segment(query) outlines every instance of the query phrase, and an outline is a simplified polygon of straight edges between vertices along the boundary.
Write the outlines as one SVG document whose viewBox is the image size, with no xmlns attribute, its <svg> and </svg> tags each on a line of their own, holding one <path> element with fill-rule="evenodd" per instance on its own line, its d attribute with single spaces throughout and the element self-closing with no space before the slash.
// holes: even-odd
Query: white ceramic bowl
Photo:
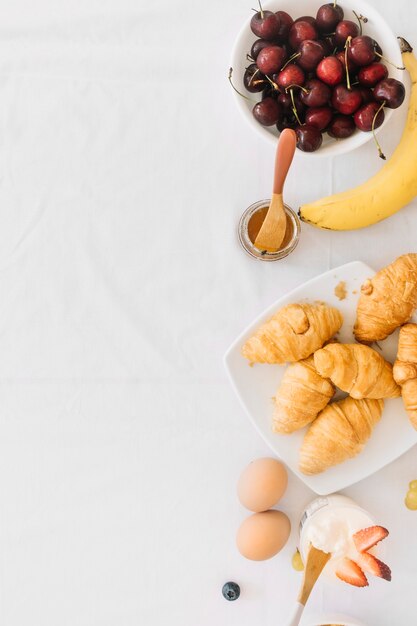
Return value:
<svg viewBox="0 0 417 626">
<path fill-rule="evenodd" d="M 401 54 L 397 38 L 388 25 L 375 8 L 363 0 L 340 0 L 339 4 L 343 8 L 345 19 L 356 20 L 352 10 L 368 18 L 368 22 L 363 25 L 363 33 L 376 39 L 382 48 L 384 56 L 398 66 L 402 65 Z M 248 64 L 246 56 L 256 38 L 250 28 L 251 13 L 248 9 L 248 19 L 237 38 L 232 55 L 232 63 L 234 82 L 238 89 L 245 93 L 242 80 L 245 69 Z M 372 132 L 362 132 L 357 130 L 351 137 L 340 140 L 333 139 L 324 132 L 322 146 L 317 151 L 309 153 L 296 152 L 312 157 L 335 156 L 348 152 L 364 144 L 372 138 Z M 263 8 L 274 11 L 282 10 L 287 12 L 295 19 L 303 15 L 310 15 L 315 16 L 319 7 L 323 4 L 323 0 L 292 0 L 274 0 L 263 3 Z M 265 127 L 259 124 L 252 115 L 253 104 L 235 93 L 237 106 L 254 129 L 268 140 L 275 143 L 279 134 L 275 126 Z M 389 76 L 404 81 L 404 72 L 389 65 Z M 377 132 L 388 123 L 395 110 L 385 109 L 385 121 Z M 261 94 L 251 94 L 247 92 L 248 96 L 255 99 Z"/>
</svg>

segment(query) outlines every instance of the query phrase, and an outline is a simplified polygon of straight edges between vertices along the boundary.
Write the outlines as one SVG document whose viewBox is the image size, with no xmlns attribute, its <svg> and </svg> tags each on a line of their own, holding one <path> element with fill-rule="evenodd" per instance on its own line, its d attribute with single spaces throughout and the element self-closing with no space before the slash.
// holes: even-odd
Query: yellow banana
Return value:
<svg viewBox="0 0 417 626">
<path fill-rule="evenodd" d="M 392 156 L 376 174 L 363 184 L 353 189 L 327 197 L 315 202 L 301 206 L 299 213 L 302 220 L 318 227 L 336 230 L 348 230 L 361 228 L 371 225 L 392 215 L 410 202 L 417 194 L 417 60 L 412 52 L 412 48 L 403 38 L 399 38 L 401 47 L 403 62 L 410 75 L 412 84 L 406 125 L 399 143 Z"/>
</svg>

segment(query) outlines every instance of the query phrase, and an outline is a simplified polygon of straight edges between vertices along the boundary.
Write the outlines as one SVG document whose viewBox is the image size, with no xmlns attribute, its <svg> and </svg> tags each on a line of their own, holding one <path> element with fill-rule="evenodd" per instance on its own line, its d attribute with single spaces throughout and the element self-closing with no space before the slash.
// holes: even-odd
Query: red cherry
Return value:
<svg viewBox="0 0 417 626">
<path fill-rule="evenodd" d="M 316 108 L 309 108 L 305 115 L 305 123 L 316 127 L 321 131 L 327 128 L 333 117 L 333 113 L 330 107 L 320 107 Z"/>
<path fill-rule="evenodd" d="M 310 16 L 301 16 L 294 21 L 296 22 L 305 21 L 309 23 L 317 29 L 317 21 L 314 17 Z"/>
<path fill-rule="evenodd" d="M 380 107 L 380 104 L 375 102 L 371 102 L 364 105 L 357 110 L 354 115 L 354 121 L 357 127 L 362 131 L 368 132 L 372 130 L 373 120 L 377 112 Z M 383 123 L 384 119 L 384 113 L 383 109 L 381 109 L 375 119 L 374 128 L 378 128 Z"/>
<path fill-rule="evenodd" d="M 297 51 L 302 41 L 309 39 L 310 40 L 314 40 L 318 39 L 318 33 L 316 28 L 310 23 L 306 21 L 296 21 L 291 27 L 289 34 L 288 39 L 290 46 Z"/>
<path fill-rule="evenodd" d="M 296 128 L 297 142 L 297 147 L 303 151 L 308 152 L 312 152 L 318 149 L 322 142 L 322 135 L 320 131 L 314 126 L 305 124 Z"/>
<path fill-rule="evenodd" d="M 375 58 L 375 42 L 370 36 L 357 36 L 351 40 L 350 44 L 348 47 L 348 60 L 350 60 L 358 66 L 366 66 L 373 62 Z"/>
<path fill-rule="evenodd" d="M 375 62 L 361 68 L 358 73 L 358 79 L 359 83 L 365 86 L 373 87 L 380 81 L 388 77 L 388 70 L 386 66 L 379 62 Z"/>
<path fill-rule="evenodd" d="M 327 104 L 331 97 L 331 92 L 330 87 L 321 81 L 315 78 L 311 78 L 305 83 L 305 87 L 306 91 L 301 91 L 300 96 L 301 101 L 307 106 L 312 107 L 321 107 Z"/>
<path fill-rule="evenodd" d="M 359 85 L 358 89 L 361 92 L 363 104 L 366 104 L 374 101 L 374 97 L 372 89 Z"/>
<path fill-rule="evenodd" d="M 342 64 L 344 71 L 346 71 L 345 56 L 345 52 L 344 50 L 342 51 L 338 51 L 335 56 Z M 355 74 L 357 67 L 352 61 L 348 60 L 348 64 L 349 72 L 350 75 Z"/>
<path fill-rule="evenodd" d="M 268 47 L 272 45 L 270 41 L 265 40 L 261 39 L 256 39 L 251 48 L 250 55 L 255 62 L 259 53 L 263 48 Z"/>
<path fill-rule="evenodd" d="M 257 37 L 268 40 L 275 40 L 279 36 L 280 28 L 280 19 L 276 14 L 270 11 L 259 11 L 252 17 L 250 25 L 252 31 Z"/>
<path fill-rule="evenodd" d="M 279 73 L 276 81 L 278 85 L 284 89 L 293 85 L 303 86 L 305 79 L 305 75 L 302 69 L 298 65 L 294 64 L 289 64 Z"/>
<path fill-rule="evenodd" d="M 356 88 L 349 89 L 344 85 L 339 84 L 334 88 L 332 98 L 332 105 L 337 111 L 345 115 L 351 115 L 362 105 L 362 96 L 360 90 Z"/>
<path fill-rule="evenodd" d="M 253 107 L 253 114 L 256 120 L 261 124 L 265 126 L 271 126 L 279 122 L 283 115 L 282 107 L 280 105 L 277 100 L 271 97 L 267 97 Z"/>
<path fill-rule="evenodd" d="M 374 89 L 374 97 L 376 101 L 381 103 L 384 102 L 388 108 L 394 109 L 400 106 L 404 100 L 405 96 L 405 89 L 403 83 L 393 78 L 386 78 L 377 84 Z"/>
<path fill-rule="evenodd" d="M 278 46 L 269 46 L 264 48 L 259 52 L 256 63 L 260 71 L 264 74 L 272 74 L 279 71 L 282 66 L 286 56 L 285 51 L 282 47 Z"/>
<path fill-rule="evenodd" d="M 333 86 L 341 83 L 344 75 L 343 67 L 340 61 L 334 56 L 328 56 L 323 59 L 318 65 L 316 71 L 317 77 L 324 82 L 329 85 Z"/>
<path fill-rule="evenodd" d="M 288 38 L 289 32 L 291 27 L 294 22 L 293 18 L 289 14 L 284 11 L 277 11 L 276 14 L 280 21 L 280 25 L 279 34 L 277 40 L 281 42 L 285 42 Z"/>
<path fill-rule="evenodd" d="M 300 44 L 299 51 L 300 55 L 297 59 L 297 63 L 306 71 L 312 71 L 316 68 L 318 64 L 325 54 L 323 45 L 320 41 L 312 40 L 305 40 Z"/>
<path fill-rule="evenodd" d="M 359 36 L 359 28 L 357 24 L 349 20 L 341 20 L 337 25 L 335 31 L 335 41 L 337 46 L 341 48 L 345 45 L 346 41 L 349 36 L 353 38 Z"/>
<path fill-rule="evenodd" d="M 340 115 L 335 115 L 329 126 L 327 130 L 328 135 L 336 139 L 343 139 L 351 136 L 355 131 L 355 124 L 352 117 L 339 114 Z"/>
<path fill-rule="evenodd" d="M 334 31 L 339 21 L 343 20 L 344 14 L 343 9 L 338 5 L 333 3 L 329 3 L 321 6 L 318 10 L 316 18 L 318 30 L 324 33 L 330 33 Z"/>
</svg>

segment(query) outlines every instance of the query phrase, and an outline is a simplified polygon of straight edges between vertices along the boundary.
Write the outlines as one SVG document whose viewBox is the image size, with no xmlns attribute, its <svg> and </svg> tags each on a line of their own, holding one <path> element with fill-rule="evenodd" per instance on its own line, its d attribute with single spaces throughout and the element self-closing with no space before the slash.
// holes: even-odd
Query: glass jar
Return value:
<svg viewBox="0 0 417 626">
<path fill-rule="evenodd" d="M 375 525 L 375 521 L 370 514 L 348 497 L 338 494 L 330 494 L 332 495 L 316 497 L 305 509 L 301 517 L 299 532 L 299 547 L 302 560 L 305 565 L 309 548 L 311 542 L 324 551 L 332 553 L 332 557 L 327 564 L 323 573 L 329 578 L 336 580 L 335 572 L 340 561 L 345 556 L 354 558 L 356 549 L 351 538 L 354 533 L 362 529 Z M 377 551 L 381 550 L 378 545 Z"/>
<path fill-rule="evenodd" d="M 238 229 L 238 235 L 240 243 L 247 254 L 253 258 L 263 261 L 276 261 L 284 258 L 290 254 L 298 244 L 301 228 L 300 221 L 296 213 L 288 205 L 284 204 L 284 208 L 287 216 L 287 228 L 291 228 L 291 233 L 289 237 L 286 236 L 287 242 L 284 238 L 284 246 L 275 252 L 261 251 L 255 247 L 249 236 L 249 223 L 254 214 L 270 205 L 270 200 L 263 200 L 254 203 L 245 210 L 239 222 Z"/>
</svg>

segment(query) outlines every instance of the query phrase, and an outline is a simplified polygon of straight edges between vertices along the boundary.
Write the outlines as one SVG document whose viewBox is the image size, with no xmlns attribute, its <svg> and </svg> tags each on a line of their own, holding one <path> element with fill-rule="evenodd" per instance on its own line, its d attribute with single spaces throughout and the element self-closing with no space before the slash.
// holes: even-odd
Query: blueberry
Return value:
<svg viewBox="0 0 417 626">
<path fill-rule="evenodd" d="M 240 595 L 240 588 L 238 584 L 234 582 L 227 582 L 223 585 L 222 592 L 223 596 L 226 600 L 230 601 L 234 601 L 238 599 Z"/>
</svg>

